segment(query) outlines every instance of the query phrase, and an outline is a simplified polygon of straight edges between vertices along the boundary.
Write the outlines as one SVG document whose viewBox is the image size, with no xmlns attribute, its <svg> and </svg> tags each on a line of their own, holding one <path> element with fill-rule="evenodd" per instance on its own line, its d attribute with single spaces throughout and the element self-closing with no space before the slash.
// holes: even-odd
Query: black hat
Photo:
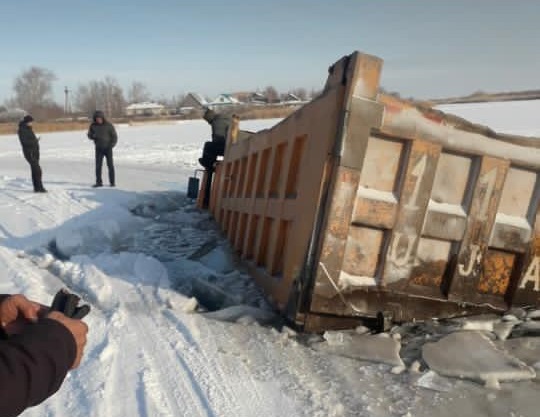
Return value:
<svg viewBox="0 0 540 417">
<path fill-rule="evenodd" d="M 93 115 L 93 118 L 94 122 L 95 122 L 97 118 L 105 119 L 105 117 L 104 112 L 100 110 L 96 110 Z"/>
<path fill-rule="evenodd" d="M 27 124 L 33 121 L 34 120 L 32 116 L 30 115 L 26 115 L 22 120 L 23 123 L 26 124 Z"/>
</svg>

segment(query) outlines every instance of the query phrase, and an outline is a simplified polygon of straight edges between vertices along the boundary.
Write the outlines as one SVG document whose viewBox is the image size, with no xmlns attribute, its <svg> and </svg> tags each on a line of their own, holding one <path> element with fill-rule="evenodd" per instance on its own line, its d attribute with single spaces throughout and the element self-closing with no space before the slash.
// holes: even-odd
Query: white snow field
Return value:
<svg viewBox="0 0 540 417">
<path fill-rule="evenodd" d="M 472 122 L 488 126 L 497 132 L 528 136 L 540 137 L 540 124 L 538 121 L 538 115 L 540 112 L 540 100 L 525 100 L 523 101 L 518 101 L 475 103 L 452 104 L 436 106 L 436 108 L 445 112 L 451 113 L 464 118 Z"/>
<path fill-rule="evenodd" d="M 195 170 L 203 142 L 209 135 L 209 126 L 202 121 L 118 127 L 120 141 L 115 151 L 118 188 L 93 189 L 93 149 L 84 132 L 42 134 L 41 149 L 44 184 L 49 194 L 31 193 L 30 173 L 15 135 L 0 137 L 0 293 L 22 293 L 47 305 L 62 286 L 80 294 L 93 310 L 85 319 L 90 329 L 84 360 L 78 369 L 70 373 L 59 392 L 39 406 L 26 411 L 23 416 L 72 417 L 170 417 L 187 416 L 222 417 L 321 416 L 536 416 L 540 383 L 533 377 L 540 361 L 534 330 L 524 325 L 522 331 L 531 337 L 513 340 L 507 348 L 520 357 L 528 380 L 501 384 L 498 391 L 473 381 L 443 377 L 428 369 L 420 357 L 423 343 L 440 340 L 447 331 L 415 326 L 395 328 L 391 335 L 376 336 L 360 350 L 348 341 L 369 338 L 360 327 L 356 332 L 328 333 L 325 337 L 301 335 L 284 326 L 268 307 L 247 276 L 234 264 L 228 246 L 207 214 L 196 209 L 184 194 L 188 176 Z M 241 128 L 255 131 L 275 124 L 276 120 L 242 122 Z M 522 132 L 518 111 L 503 129 Z M 468 346 L 458 348 L 447 355 L 467 355 Z M 530 102 L 531 117 L 536 117 L 538 102 Z M 536 119 L 530 133 L 539 132 L 540 120 Z M 484 108 L 487 118 L 492 109 L 498 106 Z M 510 113 L 515 111 L 512 103 L 507 103 Z M 401 361 L 397 355 L 401 343 Z"/>
</svg>

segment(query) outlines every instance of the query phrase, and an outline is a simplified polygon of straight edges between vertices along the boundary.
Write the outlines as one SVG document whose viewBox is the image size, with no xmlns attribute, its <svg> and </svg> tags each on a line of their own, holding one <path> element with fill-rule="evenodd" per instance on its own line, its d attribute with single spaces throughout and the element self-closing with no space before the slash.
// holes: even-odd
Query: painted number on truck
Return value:
<svg viewBox="0 0 540 417">
<path fill-rule="evenodd" d="M 489 203 L 494 189 L 497 176 L 497 170 L 498 169 L 494 168 L 479 179 L 479 182 L 482 186 L 482 190 L 483 192 L 481 204 L 478 216 L 479 221 L 485 221 L 488 217 L 488 213 Z"/>
<path fill-rule="evenodd" d="M 458 264 L 459 274 L 465 277 L 470 276 L 474 269 L 475 264 L 479 264 L 481 261 L 481 253 L 479 245 L 471 245 L 469 253 L 470 253 L 469 258 L 468 264 L 462 263 Z"/>
<path fill-rule="evenodd" d="M 413 210 L 418 210 L 418 199 L 420 187 L 427 164 L 427 156 L 424 154 L 414 167 L 411 172 L 412 176 L 416 178 L 415 182 L 415 186 L 412 194 L 409 200 L 405 206 L 406 209 Z"/>
<path fill-rule="evenodd" d="M 411 258 L 411 254 L 415 244 L 417 236 L 415 235 L 406 235 L 402 233 L 395 233 L 391 246 L 389 258 L 396 266 L 400 267 L 404 266 L 408 264 Z M 401 242 L 405 242 L 405 247 L 401 246 Z"/>
<path fill-rule="evenodd" d="M 540 257 L 536 256 L 531 262 L 520 285 L 520 289 L 525 289 L 526 285 L 531 281 L 534 285 L 534 291 L 540 291 Z"/>
</svg>

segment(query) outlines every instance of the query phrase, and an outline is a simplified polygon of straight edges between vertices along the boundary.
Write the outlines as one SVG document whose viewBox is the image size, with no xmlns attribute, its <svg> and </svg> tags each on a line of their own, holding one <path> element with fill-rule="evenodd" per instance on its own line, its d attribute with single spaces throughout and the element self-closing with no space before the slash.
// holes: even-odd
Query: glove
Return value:
<svg viewBox="0 0 540 417">
<path fill-rule="evenodd" d="M 90 306 L 86 304 L 79 306 L 80 297 L 74 294 L 70 293 L 67 289 L 62 289 L 56 293 L 50 308 L 51 311 L 57 311 L 62 313 L 66 316 L 73 319 L 81 319 L 85 317 L 90 311 Z"/>
</svg>

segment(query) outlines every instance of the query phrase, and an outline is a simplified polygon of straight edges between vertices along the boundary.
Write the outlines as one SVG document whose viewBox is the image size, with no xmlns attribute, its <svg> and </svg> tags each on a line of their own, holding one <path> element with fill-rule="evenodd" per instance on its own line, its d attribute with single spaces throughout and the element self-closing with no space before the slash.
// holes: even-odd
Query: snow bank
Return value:
<svg viewBox="0 0 540 417">
<path fill-rule="evenodd" d="M 144 222 L 129 214 L 126 210 L 119 209 L 114 213 L 108 211 L 105 215 L 111 218 L 104 218 L 83 226 L 74 225 L 69 227 L 62 228 L 58 231 L 54 240 L 54 245 L 60 256 L 67 258 L 81 254 L 97 254 L 105 252 L 112 252 L 118 250 L 122 237 L 128 234 L 133 230 L 141 226 Z"/>
</svg>

